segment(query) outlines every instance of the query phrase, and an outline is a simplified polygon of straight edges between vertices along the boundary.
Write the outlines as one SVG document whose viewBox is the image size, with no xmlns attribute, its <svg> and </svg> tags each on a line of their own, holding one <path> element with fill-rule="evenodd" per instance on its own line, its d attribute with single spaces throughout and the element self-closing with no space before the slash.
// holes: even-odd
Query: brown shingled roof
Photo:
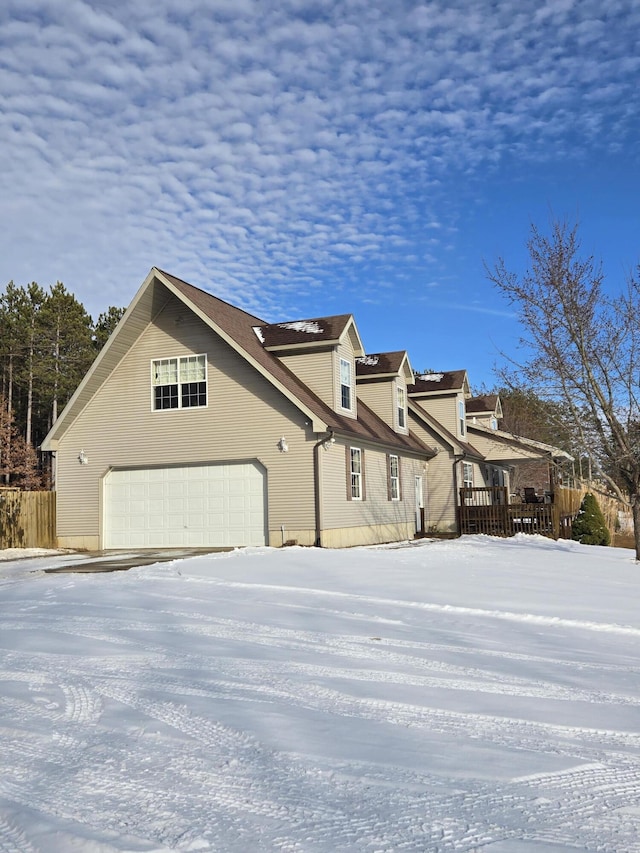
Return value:
<svg viewBox="0 0 640 853">
<path fill-rule="evenodd" d="M 311 346 L 338 341 L 353 318 L 350 314 L 331 316 L 270 324 L 258 325 L 256 335 L 263 340 L 264 346 L 268 349 L 284 348 L 288 346 L 303 344 Z"/>
<path fill-rule="evenodd" d="M 494 394 L 482 395 L 468 399 L 466 402 L 466 411 L 468 414 L 479 413 L 495 413 L 498 400 L 498 395 Z"/>
<path fill-rule="evenodd" d="M 301 403 L 330 428 L 343 433 L 430 456 L 432 452 L 414 435 L 407 436 L 397 433 L 359 399 L 357 403 L 358 419 L 345 417 L 335 412 L 273 354 L 265 348 L 254 331 L 254 327 L 273 328 L 273 324 L 265 324 L 263 320 L 163 271 L 158 270 L 180 293 L 218 326 L 267 373 L 288 389 Z M 343 331 L 352 315 L 347 314 L 325 320 L 344 320 Z M 334 331 L 340 325 L 337 321 L 333 326 Z"/>
<path fill-rule="evenodd" d="M 375 354 L 368 354 L 362 357 L 356 358 L 356 373 L 357 377 L 368 376 L 393 375 L 399 373 L 403 361 L 406 356 L 406 351 L 397 351 Z"/>
<path fill-rule="evenodd" d="M 428 374 L 415 374 L 415 383 L 409 391 L 410 396 L 428 393 L 454 391 L 463 388 L 466 370 L 457 370 L 445 372 Z"/>
</svg>

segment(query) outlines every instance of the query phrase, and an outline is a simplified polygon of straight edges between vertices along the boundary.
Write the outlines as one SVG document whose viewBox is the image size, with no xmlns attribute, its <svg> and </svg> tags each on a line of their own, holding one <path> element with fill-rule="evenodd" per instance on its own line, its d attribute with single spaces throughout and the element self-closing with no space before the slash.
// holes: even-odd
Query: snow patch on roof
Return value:
<svg viewBox="0 0 640 853">
<path fill-rule="evenodd" d="M 368 366 L 375 366 L 379 364 L 379 356 L 372 356 L 364 355 L 366 356 L 359 357 L 355 360 L 359 363 Z"/>
<path fill-rule="evenodd" d="M 431 373 L 427 374 L 420 374 L 419 377 L 421 380 L 438 382 L 442 380 L 445 374 L 442 373 Z"/>
<path fill-rule="evenodd" d="M 296 331 L 305 332 L 311 334 L 318 334 L 324 331 L 317 321 L 306 321 L 300 321 L 280 323 L 276 325 L 280 328 Z"/>
<path fill-rule="evenodd" d="M 264 335 L 263 335 L 261 327 L 257 326 L 253 326 L 255 327 L 252 327 L 255 334 L 259 341 L 263 344 L 265 343 Z"/>
</svg>

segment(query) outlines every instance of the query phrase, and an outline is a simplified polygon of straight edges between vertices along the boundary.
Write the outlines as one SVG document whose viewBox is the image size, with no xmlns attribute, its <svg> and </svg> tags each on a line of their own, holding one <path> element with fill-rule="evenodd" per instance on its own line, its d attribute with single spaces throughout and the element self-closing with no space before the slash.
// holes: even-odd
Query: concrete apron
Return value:
<svg viewBox="0 0 640 853">
<path fill-rule="evenodd" d="M 44 573 L 90 573 L 124 571 L 133 568 L 182 559 L 212 553 L 217 553 L 235 550 L 232 548 L 210 548 L 208 549 L 164 549 L 156 551 L 120 552 L 113 551 L 88 553 L 85 559 L 78 559 L 67 564 L 46 569 Z"/>
</svg>

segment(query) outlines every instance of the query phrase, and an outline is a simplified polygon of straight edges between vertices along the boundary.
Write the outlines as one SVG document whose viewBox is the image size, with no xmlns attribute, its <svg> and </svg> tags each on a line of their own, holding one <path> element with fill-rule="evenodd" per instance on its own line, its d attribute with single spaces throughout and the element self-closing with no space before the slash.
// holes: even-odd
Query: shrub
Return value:
<svg viewBox="0 0 640 853">
<path fill-rule="evenodd" d="M 583 499 L 577 516 L 574 520 L 572 526 L 572 539 L 583 544 L 594 545 L 609 545 L 611 540 L 610 533 L 606 525 L 604 516 L 594 495 L 588 492 Z"/>
</svg>

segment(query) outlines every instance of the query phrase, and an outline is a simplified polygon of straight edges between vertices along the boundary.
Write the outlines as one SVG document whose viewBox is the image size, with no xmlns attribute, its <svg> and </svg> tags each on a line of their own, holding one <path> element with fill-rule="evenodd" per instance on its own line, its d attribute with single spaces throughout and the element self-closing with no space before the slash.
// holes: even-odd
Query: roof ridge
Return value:
<svg viewBox="0 0 640 853">
<path fill-rule="evenodd" d="M 220 303 L 233 310 L 241 313 L 254 320 L 258 321 L 257 325 L 266 325 L 267 323 L 263 319 L 228 301 L 202 288 L 192 284 L 181 278 L 158 267 L 153 267 L 164 276 L 180 283 L 180 284 L 197 291 L 203 294 L 207 297 Z"/>
</svg>

